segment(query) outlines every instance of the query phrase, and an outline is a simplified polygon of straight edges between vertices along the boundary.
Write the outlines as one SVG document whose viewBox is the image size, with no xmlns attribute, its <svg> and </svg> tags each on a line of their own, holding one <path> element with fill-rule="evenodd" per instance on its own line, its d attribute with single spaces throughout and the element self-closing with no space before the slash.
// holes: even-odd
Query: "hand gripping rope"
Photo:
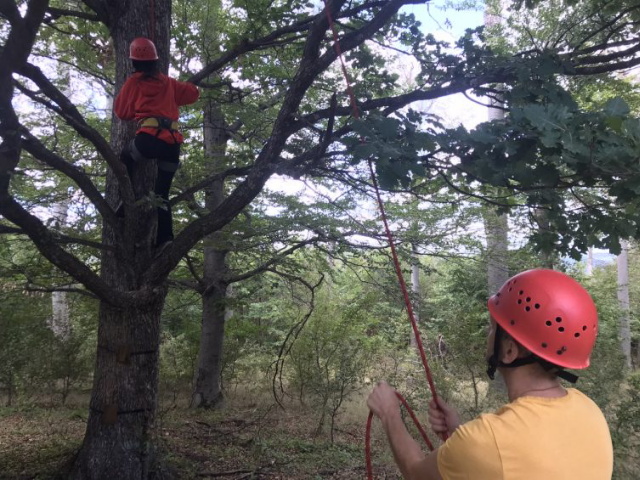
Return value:
<svg viewBox="0 0 640 480">
<path fill-rule="evenodd" d="M 401 288 L 409 319 L 411 323 L 416 342 L 425 372 L 427 381 L 433 398 L 437 397 L 436 389 L 426 356 L 410 299 L 406 283 L 403 276 L 394 241 L 388 222 L 378 183 L 374 172 L 373 161 L 369 157 L 368 162 L 370 174 L 383 224 L 391 252 L 396 274 Z M 334 49 L 340 61 L 342 71 L 346 84 L 353 116 L 356 120 L 360 118 L 355 95 L 348 76 L 346 65 L 343 58 L 336 26 L 329 9 L 328 0 L 324 0 L 325 10 L 328 22 L 332 30 L 334 43 Z M 365 450 L 367 478 L 373 480 L 370 443 L 373 413 L 370 412 L 367 421 L 365 439 Z M 400 393 L 396 392 L 398 398 L 407 410 L 425 442 L 430 450 L 434 450 L 433 445 L 427 436 L 414 413 Z"/>
</svg>

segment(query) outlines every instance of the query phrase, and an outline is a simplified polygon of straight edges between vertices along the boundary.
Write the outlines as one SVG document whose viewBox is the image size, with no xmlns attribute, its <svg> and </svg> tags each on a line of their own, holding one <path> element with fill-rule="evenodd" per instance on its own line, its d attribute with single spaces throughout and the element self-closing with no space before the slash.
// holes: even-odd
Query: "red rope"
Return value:
<svg viewBox="0 0 640 480">
<path fill-rule="evenodd" d="M 388 222 L 378 183 L 373 166 L 373 161 L 369 158 L 368 163 L 371 178 L 385 231 L 391 252 L 396 274 L 401 288 L 409 319 L 411 323 L 428 384 L 433 398 L 437 398 L 437 394 L 431 371 L 429 367 L 405 280 L 401 268 L 393 237 Z M 355 95 L 351 85 L 342 53 L 337 29 L 330 12 L 328 4 L 328 0 L 324 0 L 326 15 L 333 34 L 335 52 L 340 60 L 342 72 L 346 82 L 353 117 L 359 120 L 360 116 Z M 370 412 L 367 422 L 365 436 L 365 449 L 367 477 L 373 480 L 373 474 L 371 462 L 371 451 L 370 442 L 373 413 Z M 430 450 L 434 448 L 417 418 L 401 394 L 395 393 L 407 410 Z M 444 439 L 446 440 L 446 433 Z"/>
</svg>

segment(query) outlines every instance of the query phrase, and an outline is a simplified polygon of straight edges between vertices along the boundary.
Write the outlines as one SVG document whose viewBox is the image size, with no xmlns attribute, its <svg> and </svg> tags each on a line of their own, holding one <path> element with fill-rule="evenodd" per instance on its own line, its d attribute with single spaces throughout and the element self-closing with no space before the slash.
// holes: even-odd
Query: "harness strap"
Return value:
<svg viewBox="0 0 640 480">
<path fill-rule="evenodd" d="M 179 128 L 179 123 L 169 118 L 163 117 L 148 117 L 138 121 L 138 128 L 149 128 L 166 129 L 172 131 L 177 131 Z"/>
<path fill-rule="evenodd" d="M 137 162 L 145 161 L 150 159 L 143 155 L 137 147 L 135 143 L 135 139 L 131 141 L 130 146 L 130 153 L 133 160 Z"/>
<path fill-rule="evenodd" d="M 534 363 L 538 363 L 547 371 L 551 371 L 557 376 L 573 384 L 577 383 L 579 376 L 567 371 L 563 368 L 545 360 L 533 354 L 523 358 L 519 358 L 508 364 L 506 364 L 499 360 L 499 343 L 504 331 L 500 325 L 496 325 L 496 331 L 494 340 L 493 353 L 487 361 L 487 374 L 491 380 L 494 380 L 496 371 L 498 367 L 509 368 L 515 368 Z"/>
</svg>

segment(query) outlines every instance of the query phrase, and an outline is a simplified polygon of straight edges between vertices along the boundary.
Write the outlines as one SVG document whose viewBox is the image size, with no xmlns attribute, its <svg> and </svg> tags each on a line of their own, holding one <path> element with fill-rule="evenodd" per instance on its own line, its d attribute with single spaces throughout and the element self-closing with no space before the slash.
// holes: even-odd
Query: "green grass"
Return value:
<svg viewBox="0 0 640 480">
<path fill-rule="evenodd" d="M 259 406 L 240 396 L 228 399 L 226 408 L 221 411 L 194 411 L 181 406 L 160 408 L 155 429 L 155 442 L 166 470 L 175 478 L 183 480 L 213 478 L 213 474 L 226 474 L 219 478 L 246 479 L 262 477 L 286 479 L 342 479 L 363 478 L 365 469 L 364 450 L 364 426 L 366 419 L 358 407 L 341 419 L 334 443 L 330 442 L 327 430 L 315 438 L 317 420 L 313 411 L 293 406 L 284 410 L 262 401 Z M 47 408 L 31 404 L 20 408 L 0 408 L 0 480 L 35 479 L 61 479 L 81 444 L 86 425 L 87 411 L 82 406 Z M 380 428 L 376 428 L 374 437 L 375 467 L 381 478 L 393 479 L 398 477 Z"/>
</svg>

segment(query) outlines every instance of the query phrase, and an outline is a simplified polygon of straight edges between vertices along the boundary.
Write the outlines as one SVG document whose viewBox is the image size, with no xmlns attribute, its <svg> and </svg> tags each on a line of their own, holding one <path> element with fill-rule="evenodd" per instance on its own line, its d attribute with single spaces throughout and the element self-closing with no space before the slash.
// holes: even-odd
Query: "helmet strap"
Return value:
<svg viewBox="0 0 640 480">
<path fill-rule="evenodd" d="M 508 364 L 506 364 L 499 360 L 500 341 L 504 331 L 501 326 L 497 323 L 494 341 L 493 353 L 487 361 L 487 374 L 491 380 L 494 380 L 496 371 L 498 367 L 503 368 L 514 368 L 535 363 L 540 364 L 544 370 L 550 372 L 575 385 L 579 377 L 572 373 L 565 371 L 563 368 L 553 364 L 533 354 L 523 358 L 519 358 Z"/>
</svg>

